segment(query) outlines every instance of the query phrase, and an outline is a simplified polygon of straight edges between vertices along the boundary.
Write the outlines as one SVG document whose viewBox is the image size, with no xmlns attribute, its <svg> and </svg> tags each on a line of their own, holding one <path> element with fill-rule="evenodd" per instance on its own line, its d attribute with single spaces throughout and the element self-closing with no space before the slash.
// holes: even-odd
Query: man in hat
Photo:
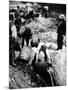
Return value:
<svg viewBox="0 0 68 90">
<path fill-rule="evenodd" d="M 60 21 L 60 25 L 58 26 L 57 33 L 57 43 L 58 47 L 57 50 L 62 49 L 63 43 L 63 36 L 67 35 L 66 34 L 66 25 L 65 16 L 62 14 L 61 14 L 58 19 Z"/>
<path fill-rule="evenodd" d="M 46 18 L 47 18 L 49 13 L 48 14 L 49 8 L 48 6 L 44 6 L 42 9 L 42 16 Z"/>
</svg>

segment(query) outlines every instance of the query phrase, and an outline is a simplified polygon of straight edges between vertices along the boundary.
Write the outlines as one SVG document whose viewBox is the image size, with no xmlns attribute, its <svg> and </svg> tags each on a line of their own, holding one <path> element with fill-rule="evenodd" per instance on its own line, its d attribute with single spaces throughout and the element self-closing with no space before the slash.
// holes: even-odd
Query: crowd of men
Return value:
<svg viewBox="0 0 68 90">
<path fill-rule="evenodd" d="M 9 47 L 10 45 L 9 54 L 10 59 L 9 61 L 10 65 L 14 65 L 14 66 L 16 65 L 16 61 L 23 61 L 21 62 L 28 64 L 26 65 L 31 65 L 35 68 L 36 68 L 35 63 L 36 65 L 39 61 L 40 64 L 44 64 L 43 66 L 45 66 L 47 70 L 47 67 L 51 67 L 51 63 L 50 58 L 48 52 L 48 48 L 47 48 L 45 43 L 41 42 L 39 38 L 37 40 L 36 36 L 34 40 L 34 38 L 32 38 L 32 33 L 30 28 L 26 27 L 26 23 L 30 23 L 32 20 L 36 20 L 36 18 L 38 18 L 41 14 L 41 17 L 47 18 L 49 17 L 48 6 L 43 7 L 39 7 L 38 11 L 35 12 L 32 8 L 26 7 L 27 8 L 27 12 L 24 12 L 18 5 L 17 8 L 12 14 L 12 10 L 10 10 L 9 15 L 9 45 L 10 43 Z M 66 24 L 65 17 L 64 15 L 60 15 L 58 19 L 59 22 L 60 20 L 60 23 L 57 30 L 57 44 L 58 48 L 56 50 L 62 49 L 63 45 L 63 38 L 65 37 L 66 33 Z M 21 32 L 21 26 L 24 26 L 23 30 Z M 39 67 L 38 71 L 41 70 L 42 67 L 41 68 Z M 44 71 L 45 70 L 41 71 L 44 72 Z"/>
<path fill-rule="evenodd" d="M 38 40 L 33 40 L 32 37 L 32 33 L 29 27 L 28 29 L 25 25 L 25 24 L 30 22 L 36 18 L 39 17 L 40 13 L 42 16 L 43 17 L 48 17 L 48 7 L 44 8 L 42 7 L 38 9 L 43 10 L 41 12 L 37 12 L 37 13 L 33 10 L 30 8 L 29 10 L 29 7 L 27 13 L 24 13 L 18 5 L 17 7 L 17 11 L 16 9 L 12 15 L 11 11 L 12 12 L 10 9 L 9 18 L 9 27 L 10 41 L 10 50 L 13 51 L 21 51 L 21 47 L 22 49 L 25 44 L 26 46 L 30 47 L 28 46 L 35 47 L 37 48 L 40 42 L 39 38 Z M 21 26 L 25 26 L 24 29 L 24 31 L 23 29 L 21 33 L 21 28 L 20 30 Z M 20 42 L 17 41 L 18 37 L 20 40 Z M 10 60 L 11 62 L 14 60 Z"/>
</svg>

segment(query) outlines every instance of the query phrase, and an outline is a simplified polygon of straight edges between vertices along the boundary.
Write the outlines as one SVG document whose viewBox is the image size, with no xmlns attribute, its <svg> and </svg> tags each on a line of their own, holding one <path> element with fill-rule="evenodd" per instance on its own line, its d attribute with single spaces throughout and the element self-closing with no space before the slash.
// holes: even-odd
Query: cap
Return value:
<svg viewBox="0 0 68 90">
<path fill-rule="evenodd" d="M 59 17 L 59 19 L 64 19 L 65 21 L 65 15 L 64 14 L 60 14 Z"/>
<path fill-rule="evenodd" d="M 48 6 L 44 6 L 44 7 L 47 11 L 49 8 Z"/>
</svg>

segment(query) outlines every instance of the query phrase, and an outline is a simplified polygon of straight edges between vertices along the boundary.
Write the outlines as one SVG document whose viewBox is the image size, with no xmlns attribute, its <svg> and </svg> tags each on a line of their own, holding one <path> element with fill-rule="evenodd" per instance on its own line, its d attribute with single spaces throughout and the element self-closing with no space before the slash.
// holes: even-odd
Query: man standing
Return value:
<svg viewBox="0 0 68 90">
<path fill-rule="evenodd" d="M 57 43 L 58 47 L 57 50 L 62 49 L 63 43 L 63 36 L 67 35 L 66 34 L 66 24 L 65 17 L 62 13 L 62 15 L 60 15 L 58 20 L 60 21 L 60 24 L 57 31 Z"/>
</svg>

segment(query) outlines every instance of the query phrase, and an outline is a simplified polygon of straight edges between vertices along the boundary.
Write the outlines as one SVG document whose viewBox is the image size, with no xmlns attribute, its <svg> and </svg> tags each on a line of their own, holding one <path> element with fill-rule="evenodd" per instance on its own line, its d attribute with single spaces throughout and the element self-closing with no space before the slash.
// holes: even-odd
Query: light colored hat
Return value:
<svg viewBox="0 0 68 90">
<path fill-rule="evenodd" d="M 26 6 L 31 7 L 33 5 L 30 3 L 26 3 Z"/>
<path fill-rule="evenodd" d="M 49 8 L 48 6 L 44 6 L 44 7 L 47 11 Z"/>
<path fill-rule="evenodd" d="M 59 19 L 64 19 L 65 21 L 65 15 L 64 14 L 60 14 L 59 17 Z"/>
</svg>

